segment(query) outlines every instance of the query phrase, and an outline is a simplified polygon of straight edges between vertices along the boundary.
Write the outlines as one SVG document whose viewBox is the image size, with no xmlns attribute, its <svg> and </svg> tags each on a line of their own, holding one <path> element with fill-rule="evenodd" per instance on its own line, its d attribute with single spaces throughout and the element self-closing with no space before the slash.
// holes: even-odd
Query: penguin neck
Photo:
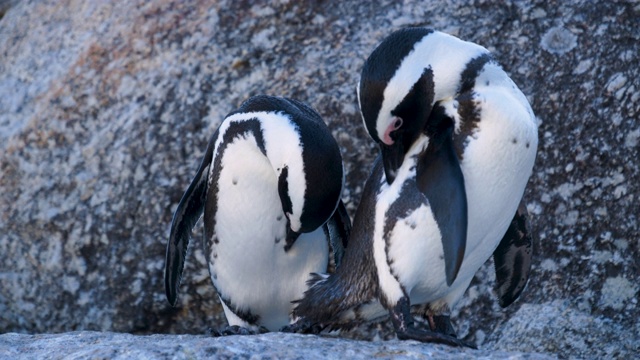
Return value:
<svg viewBox="0 0 640 360">
<path fill-rule="evenodd" d="M 417 167 L 417 163 L 421 154 L 425 151 L 429 144 L 429 138 L 424 134 L 420 134 L 408 150 L 404 157 L 402 165 L 398 168 L 396 176 L 394 180 L 391 184 L 387 184 L 385 177 L 382 177 L 381 182 L 378 201 L 381 199 L 382 194 L 387 194 L 383 196 L 392 196 L 384 200 L 391 204 L 399 195 L 402 187 L 408 179 L 415 178 Z"/>
</svg>

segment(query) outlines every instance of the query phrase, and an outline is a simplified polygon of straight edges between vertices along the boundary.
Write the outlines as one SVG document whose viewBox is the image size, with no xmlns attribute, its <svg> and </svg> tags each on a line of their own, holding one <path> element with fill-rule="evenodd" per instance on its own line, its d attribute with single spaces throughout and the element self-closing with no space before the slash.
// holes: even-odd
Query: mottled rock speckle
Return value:
<svg viewBox="0 0 640 360">
<path fill-rule="evenodd" d="M 233 336 L 221 338 L 215 338 L 199 335 L 161 335 L 139 336 L 128 334 L 105 332 L 74 332 L 63 334 L 46 334 L 38 335 L 8 334 L 0 335 L 0 359 L 61 359 L 72 360 L 95 359 L 207 359 L 211 358 L 224 359 L 409 359 L 438 359 L 447 360 L 475 358 L 480 359 L 492 358 L 542 360 L 554 358 L 543 354 L 530 354 L 515 352 L 473 350 L 452 348 L 444 345 L 424 344 L 413 341 L 402 342 L 398 341 L 376 342 L 355 341 L 333 338 L 288 334 L 268 334 L 252 336 Z"/>
<path fill-rule="evenodd" d="M 600 355 L 618 357 L 638 351 L 628 344 L 639 343 L 640 224 L 640 153 L 640 69 L 636 64 L 640 49 L 640 6 L 637 1 L 465 1 L 296 2 L 220 1 L 134 0 L 125 2 L 0 0 L 0 277 L 0 332 L 38 333 L 89 330 L 141 333 L 202 333 L 225 322 L 205 266 L 201 246 L 201 226 L 195 232 L 177 308 L 171 308 L 165 300 L 162 279 L 164 251 L 172 213 L 196 169 L 209 137 L 225 114 L 250 96 L 263 93 L 293 97 L 313 105 L 328 123 L 343 152 L 347 179 L 344 201 L 353 214 L 376 150 L 362 126 L 354 91 L 364 59 L 387 34 L 402 26 L 430 26 L 488 47 L 527 96 L 539 120 L 539 154 L 525 197 L 537 243 L 531 279 L 519 302 L 501 310 L 492 291 L 495 276 L 490 261 L 479 271 L 468 292 L 451 314 L 459 335 L 488 349 L 533 352 L 553 352 L 561 357 Z M 343 336 L 370 339 L 394 338 L 386 322 L 359 328 Z M 564 336 L 565 313 L 589 326 Z M 548 322 L 542 328 L 519 327 L 515 324 L 540 324 L 541 318 Z"/>
</svg>

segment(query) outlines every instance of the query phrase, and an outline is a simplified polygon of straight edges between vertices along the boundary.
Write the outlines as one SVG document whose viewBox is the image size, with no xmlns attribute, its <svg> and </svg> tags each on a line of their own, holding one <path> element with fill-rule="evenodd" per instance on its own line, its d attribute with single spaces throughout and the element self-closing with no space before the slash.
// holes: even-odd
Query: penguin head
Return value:
<svg viewBox="0 0 640 360">
<path fill-rule="evenodd" d="M 365 126 L 369 134 L 380 146 L 387 182 L 392 183 L 398 169 L 402 164 L 406 153 L 419 136 L 426 131 L 433 106 L 434 92 L 433 71 L 419 58 L 411 55 L 416 44 L 434 31 L 426 28 L 406 28 L 393 33 L 377 46 L 364 64 L 358 89 L 358 99 Z"/>
<path fill-rule="evenodd" d="M 287 221 L 287 244 L 291 244 L 303 233 L 312 232 L 322 225 L 331 217 L 339 202 L 344 182 L 344 174 L 339 147 L 328 131 L 322 130 L 308 124 L 298 124 L 296 129 L 300 136 L 300 143 L 287 152 L 295 158 L 299 155 L 302 160 L 302 166 L 296 161 L 285 163 L 280 169 L 278 176 L 278 192 Z"/>
<path fill-rule="evenodd" d="M 328 220 L 335 210 L 340 199 L 344 181 L 344 175 L 339 147 L 328 128 L 318 113 L 302 102 L 286 98 L 261 95 L 250 98 L 238 110 L 244 113 L 252 113 L 251 117 L 258 119 L 261 123 L 260 132 L 264 142 L 264 152 L 274 169 L 278 183 L 278 193 L 287 222 L 286 233 L 288 244 L 292 244 L 300 234 L 314 231 Z"/>
</svg>

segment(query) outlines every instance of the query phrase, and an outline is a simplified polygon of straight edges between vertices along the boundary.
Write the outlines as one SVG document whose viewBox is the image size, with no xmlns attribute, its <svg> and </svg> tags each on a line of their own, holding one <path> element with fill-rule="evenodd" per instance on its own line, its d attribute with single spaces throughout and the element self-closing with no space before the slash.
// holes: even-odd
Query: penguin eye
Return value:
<svg viewBox="0 0 640 360">
<path fill-rule="evenodd" d="M 399 117 L 395 117 L 395 118 L 392 123 L 392 130 L 396 130 L 400 128 L 403 124 L 403 119 Z"/>
<path fill-rule="evenodd" d="M 381 139 L 382 142 L 387 145 L 391 145 L 394 143 L 395 139 L 397 136 L 397 134 L 391 135 L 396 131 L 403 125 L 403 121 L 402 118 L 398 117 L 394 117 L 391 122 L 386 129 Z"/>
</svg>

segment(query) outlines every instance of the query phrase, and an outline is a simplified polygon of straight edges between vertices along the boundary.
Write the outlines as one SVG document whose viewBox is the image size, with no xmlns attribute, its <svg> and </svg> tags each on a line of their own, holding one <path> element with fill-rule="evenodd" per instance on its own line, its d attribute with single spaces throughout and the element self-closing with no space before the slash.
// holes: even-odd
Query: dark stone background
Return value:
<svg viewBox="0 0 640 360">
<path fill-rule="evenodd" d="M 279 1 L 267 6 L 257 1 L 142 1 L 110 2 L 0 0 L 0 332 L 52 333 L 85 330 L 149 333 L 202 333 L 225 322 L 208 275 L 201 248 L 201 225 L 195 233 L 177 309 L 169 306 L 164 297 L 162 274 L 165 246 L 172 213 L 196 169 L 209 137 L 224 116 L 249 96 L 263 93 L 293 97 L 308 103 L 324 117 L 341 147 L 347 172 L 346 204 L 353 215 L 376 149 L 363 129 L 354 92 L 364 59 L 385 36 L 403 26 L 429 26 L 490 48 L 529 99 L 540 121 L 538 158 L 526 194 L 536 246 L 531 282 L 519 302 L 503 311 L 492 293 L 494 276 L 491 262 L 484 266 L 452 315 L 459 334 L 487 349 L 554 353 L 561 357 L 625 357 L 639 352 L 638 295 L 640 290 L 639 229 L 640 67 L 640 3 L 632 1 L 442 1 L 368 2 L 354 1 Z M 360 338 L 389 338 L 389 326 L 385 322 L 360 328 L 345 336 Z"/>
</svg>

